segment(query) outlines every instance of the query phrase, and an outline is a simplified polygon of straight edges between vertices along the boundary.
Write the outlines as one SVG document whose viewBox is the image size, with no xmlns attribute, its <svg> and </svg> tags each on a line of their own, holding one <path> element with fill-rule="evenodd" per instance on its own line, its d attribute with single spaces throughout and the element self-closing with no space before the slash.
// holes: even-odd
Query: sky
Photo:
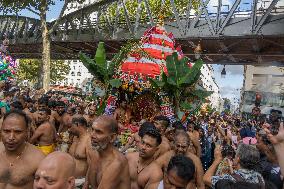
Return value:
<svg viewBox="0 0 284 189">
<path fill-rule="evenodd" d="M 224 66 L 222 65 L 213 65 L 215 79 L 220 89 L 221 97 L 230 99 L 232 103 L 236 105 L 237 104 L 240 97 L 240 90 L 243 86 L 243 82 L 244 76 L 243 77 L 244 70 L 244 66 L 240 65 L 227 65 L 225 66 L 226 74 L 225 78 L 221 78 L 221 72 Z"/>
<path fill-rule="evenodd" d="M 54 6 L 51 6 L 49 11 L 47 15 L 47 19 L 48 21 L 52 21 L 59 17 L 59 15 L 64 3 L 64 1 L 56 0 L 54 1 L 56 2 Z M 19 11 L 19 15 L 27 17 L 36 18 L 40 18 L 37 15 L 32 13 L 32 12 L 25 10 L 24 10 L 20 12 Z"/>
</svg>

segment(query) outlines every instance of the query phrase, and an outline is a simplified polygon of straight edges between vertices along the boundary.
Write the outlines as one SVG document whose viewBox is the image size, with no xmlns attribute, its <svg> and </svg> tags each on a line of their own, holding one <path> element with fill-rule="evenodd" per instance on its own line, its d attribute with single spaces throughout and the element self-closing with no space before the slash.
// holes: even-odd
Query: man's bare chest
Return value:
<svg viewBox="0 0 284 189">
<path fill-rule="evenodd" d="M 86 148 L 86 141 L 80 140 L 82 141 L 77 141 L 75 145 L 74 144 L 73 152 L 72 152 L 74 157 L 77 159 L 87 159 Z"/>
<path fill-rule="evenodd" d="M 151 172 L 151 167 L 149 166 L 146 167 L 141 169 L 137 169 L 136 176 L 137 174 L 136 179 L 137 177 L 137 183 L 140 189 L 141 188 L 145 188 L 145 187 L 147 184 L 150 178 Z"/>
<path fill-rule="evenodd" d="M 24 164 L 15 163 L 13 166 L 11 166 L 6 163 L 4 163 L 2 162 L 0 166 L 0 183 L 7 183 L 11 184 L 15 186 L 20 186 L 25 185 L 33 180 L 33 175 L 35 172 L 35 170 L 33 168 L 25 166 Z"/>
</svg>

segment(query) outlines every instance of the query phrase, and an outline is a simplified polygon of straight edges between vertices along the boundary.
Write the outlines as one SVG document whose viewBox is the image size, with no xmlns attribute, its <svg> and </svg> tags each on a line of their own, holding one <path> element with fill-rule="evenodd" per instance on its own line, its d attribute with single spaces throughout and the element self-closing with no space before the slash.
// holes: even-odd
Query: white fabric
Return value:
<svg viewBox="0 0 284 189">
<path fill-rule="evenodd" d="M 164 189 L 163 179 L 162 182 L 161 180 L 157 189 Z"/>
</svg>

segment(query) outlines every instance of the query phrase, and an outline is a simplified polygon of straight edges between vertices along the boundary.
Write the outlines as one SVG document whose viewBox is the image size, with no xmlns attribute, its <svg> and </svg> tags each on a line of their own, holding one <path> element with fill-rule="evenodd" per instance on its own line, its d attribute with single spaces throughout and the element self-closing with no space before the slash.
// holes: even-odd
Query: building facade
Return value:
<svg viewBox="0 0 284 189">
<path fill-rule="evenodd" d="M 213 91 L 213 94 L 209 97 L 208 98 L 212 107 L 221 112 L 223 110 L 222 105 L 222 100 L 223 100 L 220 94 L 219 86 L 217 84 L 214 77 L 214 71 L 212 66 L 207 64 L 205 64 L 202 66 L 200 79 L 198 83 L 199 87 L 204 89 L 208 91 Z"/>
<path fill-rule="evenodd" d="M 256 96 L 256 92 L 262 96 L 260 107 L 261 113 L 265 114 L 269 114 L 272 109 L 279 110 L 284 113 L 284 75 L 283 73 L 284 67 L 276 67 L 274 66 L 266 67 L 248 65 L 245 66 L 244 79 L 243 88 L 242 90 L 241 109 L 244 112 L 250 113 L 254 105 L 255 100 Z"/>
<path fill-rule="evenodd" d="M 70 86 L 77 87 L 83 89 L 87 86 L 87 83 L 91 81 L 93 77 L 89 72 L 87 69 L 80 60 L 66 60 L 66 64 L 67 62 L 70 66 L 70 71 L 68 75 L 66 75 L 65 79 L 60 82 L 56 83 L 59 85 L 64 86 Z"/>
</svg>

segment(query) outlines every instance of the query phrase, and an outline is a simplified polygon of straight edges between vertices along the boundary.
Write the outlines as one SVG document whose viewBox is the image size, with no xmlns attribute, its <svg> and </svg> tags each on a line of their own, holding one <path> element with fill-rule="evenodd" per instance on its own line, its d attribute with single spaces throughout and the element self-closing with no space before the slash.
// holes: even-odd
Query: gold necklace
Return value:
<svg viewBox="0 0 284 189">
<path fill-rule="evenodd" d="M 23 151 L 16 157 L 14 161 L 10 162 L 7 157 L 6 151 L 4 151 L 6 160 L 7 160 L 8 163 L 9 161 L 9 166 L 12 167 L 13 167 L 15 162 L 19 160 L 25 151 L 27 146 L 27 144 L 25 141 L 25 146 Z"/>
<path fill-rule="evenodd" d="M 143 169 L 139 170 L 140 159 L 138 159 L 137 168 L 137 173 L 138 175 L 147 167 L 156 159 L 152 159 L 148 164 L 145 164 L 147 165 L 141 168 Z"/>
</svg>

